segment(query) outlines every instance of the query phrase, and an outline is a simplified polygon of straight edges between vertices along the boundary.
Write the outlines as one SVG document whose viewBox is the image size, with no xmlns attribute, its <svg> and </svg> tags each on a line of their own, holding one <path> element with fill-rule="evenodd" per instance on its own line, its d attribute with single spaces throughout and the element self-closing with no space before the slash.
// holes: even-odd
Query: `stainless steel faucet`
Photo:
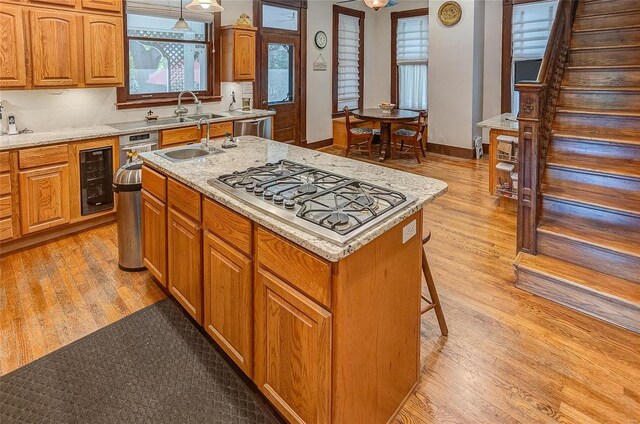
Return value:
<svg viewBox="0 0 640 424">
<path fill-rule="evenodd" d="M 188 113 L 188 109 L 186 107 L 182 106 L 182 98 L 183 94 L 187 93 L 191 95 L 194 99 L 194 105 L 195 103 L 197 109 L 197 113 L 200 113 L 201 103 L 193 92 L 188 90 L 184 90 L 179 93 L 178 100 L 178 106 L 176 110 L 175 109 L 175 114 L 178 116 Z"/>
<path fill-rule="evenodd" d="M 205 119 L 207 118 L 200 118 L 197 123 L 197 126 L 198 130 L 201 130 L 202 124 L 204 122 L 206 123 L 207 127 L 206 139 L 202 139 L 201 142 L 202 145 L 205 149 L 210 150 L 208 143 L 210 138 L 210 122 Z"/>
</svg>

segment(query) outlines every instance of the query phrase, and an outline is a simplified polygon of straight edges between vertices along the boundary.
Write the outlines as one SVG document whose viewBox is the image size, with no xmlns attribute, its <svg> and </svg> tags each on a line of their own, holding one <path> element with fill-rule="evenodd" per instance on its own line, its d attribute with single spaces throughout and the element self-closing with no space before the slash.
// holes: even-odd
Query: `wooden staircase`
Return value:
<svg viewBox="0 0 640 424">
<path fill-rule="evenodd" d="M 640 334 L 640 0 L 579 0 L 571 32 L 568 55 L 561 80 L 547 146 L 541 150 L 543 159 L 537 199 L 535 244 L 520 251 L 515 264 L 517 286 L 538 295 Z"/>
</svg>

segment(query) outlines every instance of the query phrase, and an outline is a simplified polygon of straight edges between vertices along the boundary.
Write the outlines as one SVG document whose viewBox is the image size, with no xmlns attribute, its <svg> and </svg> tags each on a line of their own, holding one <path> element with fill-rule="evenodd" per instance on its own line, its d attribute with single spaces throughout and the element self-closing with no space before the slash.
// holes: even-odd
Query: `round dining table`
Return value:
<svg viewBox="0 0 640 424">
<path fill-rule="evenodd" d="M 391 148 L 391 124 L 396 123 L 411 122 L 417 120 L 419 113 L 411 110 L 398 109 L 394 109 L 389 112 L 385 112 L 379 108 L 365 108 L 351 111 L 351 114 L 357 118 L 368 121 L 376 122 L 380 122 L 380 154 L 379 161 L 383 161 L 389 156 Z"/>
</svg>

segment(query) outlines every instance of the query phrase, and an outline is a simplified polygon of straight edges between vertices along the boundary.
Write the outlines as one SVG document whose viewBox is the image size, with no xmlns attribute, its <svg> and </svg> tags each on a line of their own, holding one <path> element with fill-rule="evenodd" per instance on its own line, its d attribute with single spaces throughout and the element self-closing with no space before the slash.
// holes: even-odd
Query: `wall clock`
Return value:
<svg viewBox="0 0 640 424">
<path fill-rule="evenodd" d="M 442 4 L 438 11 L 438 15 L 440 22 L 444 25 L 449 27 L 457 24 L 460 20 L 462 15 L 462 11 L 461 7 L 457 2 L 453 1 L 447 1 Z"/>
<path fill-rule="evenodd" d="M 315 44 L 319 49 L 323 49 L 326 47 L 327 43 L 327 38 L 326 33 L 322 31 L 318 31 L 315 35 Z"/>
</svg>

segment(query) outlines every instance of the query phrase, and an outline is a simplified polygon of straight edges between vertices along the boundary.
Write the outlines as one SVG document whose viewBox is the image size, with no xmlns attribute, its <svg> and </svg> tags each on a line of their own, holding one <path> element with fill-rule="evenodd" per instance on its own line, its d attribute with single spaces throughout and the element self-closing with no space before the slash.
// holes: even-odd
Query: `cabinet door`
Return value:
<svg viewBox="0 0 640 424">
<path fill-rule="evenodd" d="M 75 8 L 76 4 L 76 0 L 28 0 L 31 2 L 29 3 L 48 5 L 67 6 L 71 8 Z"/>
<path fill-rule="evenodd" d="M 85 15 L 83 28 L 84 32 L 84 39 L 85 85 L 122 85 L 124 81 L 123 56 L 123 43 L 122 18 L 96 15 Z"/>
<path fill-rule="evenodd" d="M 40 168 L 19 172 L 19 191 L 22 234 L 28 234 L 68 223 L 70 218 L 69 197 L 69 171 L 68 164 Z"/>
<path fill-rule="evenodd" d="M 226 352 L 247 375 L 251 376 L 252 368 L 252 298 L 253 294 L 252 285 L 252 261 L 241 253 L 212 234 L 207 232 L 204 239 L 204 325 L 207 332 Z"/>
<path fill-rule="evenodd" d="M 201 233 L 199 224 L 172 208 L 168 208 L 168 288 L 172 294 L 198 323 L 202 326 L 202 298 L 201 263 Z"/>
<path fill-rule="evenodd" d="M 251 81 L 255 79 L 255 42 L 256 44 L 255 32 L 250 31 L 234 30 L 234 50 L 233 54 L 234 58 L 234 77 L 236 81 Z"/>
<path fill-rule="evenodd" d="M 26 79 L 26 58 L 24 26 L 24 22 L 21 7 L 3 4 L 0 10 L 0 40 L 2 40 L 2 47 L 0 50 L 0 87 L 25 87 L 27 82 Z"/>
<path fill-rule="evenodd" d="M 31 24 L 31 37 L 33 72 L 33 83 L 35 87 L 77 86 L 79 82 L 78 75 L 78 31 L 77 14 L 43 9 L 43 10 L 30 10 Z"/>
<path fill-rule="evenodd" d="M 82 5 L 83 9 L 89 9 L 105 11 L 118 12 L 122 12 L 122 0 L 82 0 Z"/>
<path fill-rule="evenodd" d="M 143 261 L 148 270 L 156 277 L 156 279 L 166 287 L 166 205 L 162 202 L 143 190 L 142 195 L 141 215 L 142 223 L 142 237 Z"/>
<path fill-rule="evenodd" d="M 301 423 L 328 423 L 330 419 L 330 383 L 331 361 L 330 351 L 331 335 L 331 314 L 264 269 L 259 269 L 256 274 L 255 297 L 255 335 L 256 339 L 254 369 L 254 380 L 261 390 L 290 422 Z"/>
</svg>

